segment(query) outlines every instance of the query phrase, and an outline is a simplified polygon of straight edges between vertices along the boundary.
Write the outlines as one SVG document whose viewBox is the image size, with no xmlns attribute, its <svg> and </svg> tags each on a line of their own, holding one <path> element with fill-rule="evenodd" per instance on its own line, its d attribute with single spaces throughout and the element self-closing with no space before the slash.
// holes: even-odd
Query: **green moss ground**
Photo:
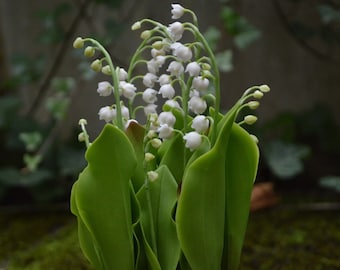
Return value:
<svg viewBox="0 0 340 270">
<path fill-rule="evenodd" d="M 292 204 L 288 207 L 279 206 L 271 209 L 259 211 L 251 214 L 248 228 L 240 270 L 263 270 L 270 269 L 299 270 L 340 269 L 340 210 L 326 211 L 316 211 L 298 210 L 294 200 L 288 199 Z M 0 270 L 15 270 L 22 269 L 29 270 L 92 269 L 87 263 L 80 250 L 77 237 L 77 227 L 75 218 L 67 212 L 52 212 L 46 212 L 26 214 L 10 213 L 0 213 Z M 283 203 L 288 202 L 284 198 Z"/>
</svg>

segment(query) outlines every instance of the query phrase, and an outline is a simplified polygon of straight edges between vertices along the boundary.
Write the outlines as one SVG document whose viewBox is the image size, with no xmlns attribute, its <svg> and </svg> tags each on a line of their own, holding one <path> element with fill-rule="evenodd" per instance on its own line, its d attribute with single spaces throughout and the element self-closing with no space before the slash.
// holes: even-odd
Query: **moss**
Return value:
<svg viewBox="0 0 340 270">
<path fill-rule="evenodd" d="M 4 232 L 0 240 L 0 269 L 17 270 L 22 269 L 30 270 L 47 269 L 51 270 L 58 269 L 92 269 L 82 254 L 78 242 L 76 220 L 67 213 L 44 213 L 46 214 L 22 215 L 7 215 L 2 217 L 0 222 L 1 230 Z"/>
<path fill-rule="evenodd" d="M 314 211 L 302 211 L 294 209 L 278 209 L 280 208 L 253 213 L 250 217 L 240 269 L 245 270 L 262 269 L 260 270 L 273 269 L 283 269 L 287 270 L 294 269 L 340 269 L 340 252 L 339 248 L 340 242 L 340 217 L 337 212 L 329 211 L 316 212 Z"/>
<path fill-rule="evenodd" d="M 256 269 L 265 270 L 274 270 L 279 269 L 290 270 L 303 269 L 324 270 L 340 269 L 340 216 L 337 211 L 306 211 L 298 210 L 296 206 L 302 202 L 315 202 L 317 198 L 310 195 L 295 194 L 293 198 L 283 197 L 283 204 L 290 203 L 290 207 L 279 206 L 275 208 L 251 213 L 240 270 L 252 270 Z M 50 213 L 10 215 L 0 215 L 0 222 L 1 235 L 0 240 L 0 269 L 13 270 L 25 269 L 29 270 L 80 269 L 92 269 L 82 254 L 78 243 L 76 219 L 68 213 Z"/>
</svg>

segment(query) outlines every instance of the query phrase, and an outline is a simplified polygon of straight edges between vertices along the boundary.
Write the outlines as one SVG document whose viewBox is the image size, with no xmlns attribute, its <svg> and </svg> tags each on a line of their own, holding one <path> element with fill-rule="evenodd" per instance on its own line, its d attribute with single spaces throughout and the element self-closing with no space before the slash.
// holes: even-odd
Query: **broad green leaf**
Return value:
<svg viewBox="0 0 340 270">
<path fill-rule="evenodd" d="M 250 204 L 250 200 L 253 183 L 255 179 L 258 165 L 259 154 L 257 145 L 247 132 L 235 123 L 232 128 L 228 146 L 226 151 L 225 168 L 226 185 L 225 188 L 226 192 L 225 233 L 225 239 L 222 269 L 234 270 L 238 269 L 245 234 L 247 226 Z"/>
<path fill-rule="evenodd" d="M 141 211 L 141 223 L 144 234 L 149 245 L 157 256 L 161 270 L 175 270 L 177 266 L 180 254 L 180 249 L 179 242 L 177 238 L 176 227 L 175 223 L 172 217 L 172 213 L 177 200 L 177 185 L 176 181 L 167 167 L 163 165 L 156 170 L 158 177 L 155 181 L 151 181 L 137 193 L 137 197 L 140 203 Z"/>
<path fill-rule="evenodd" d="M 230 130 L 235 119 L 237 109 L 234 107 L 231 111 L 220 120 L 221 124 L 216 142 L 212 149 L 199 157 L 189 165 L 184 174 L 180 197 L 179 195 L 176 217 L 178 235 L 183 252 L 191 268 L 197 270 L 216 270 L 221 268 L 222 255 L 224 242 L 225 202 L 225 156 L 230 134 Z"/>
<path fill-rule="evenodd" d="M 134 255 L 132 223 L 130 187 L 130 179 L 134 172 L 136 165 L 136 159 L 132 145 L 125 134 L 115 126 L 108 124 L 104 127 L 102 132 L 89 148 L 86 153 L 86 158 L 89 164 L 80 175 L 72 190 L 71 199 L 71 210 L 78 218 L 84 229 L 79 231 L 79 235 L 81 246 L 85 253 L 93 264 L 100 262 L 101 269 L 105 270 L 116 269 L 134 269 Z"/>
<path fill-rule="evenodd" d="M 163 154 L 161 154 L 160 166 L 165 165 L 166 165 L 178 183 L 180 183 L 182 180 L 184 168 L 184 156 L 185 148 L 183 139 L 181 135 L 177 134 L 169 141 L 164 142 L 162 146 L 163 149 L 160 149 L 160 151 L 163 151 L 165 147 L 166 149 Z"/>
</svg>

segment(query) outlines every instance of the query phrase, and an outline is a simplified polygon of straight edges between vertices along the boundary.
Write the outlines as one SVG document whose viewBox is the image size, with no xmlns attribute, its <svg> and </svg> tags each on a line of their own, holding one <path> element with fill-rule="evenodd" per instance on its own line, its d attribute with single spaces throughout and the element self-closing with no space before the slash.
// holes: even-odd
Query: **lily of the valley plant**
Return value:
<svg viewBox="0 0 340 270">
<path fill-rule="evenodd" d="M 184 16 L 192 18 L 191 22 L 174 22 L 167 26 L 149 19 L 144 19 L 133 24 L 132 31 L 144 27 L 148 29 L 141 32 L 142 41 L 132 58 L 128 67 L 118 67 L 113 64 L 109 54 L 103 46 L 94 39 L 78 37 L 73 44 L 75 48 L 85 48 L 84 52 L 87 57 L 97 57 L 91 64 L 92 69 L 107 75 L 107 81 L 99 82 L 97 91 L 99 95 L 107 98 L 108 105 L 99 110 L 99 117 L 107 123 L 98 137 L 91 143 L 85 127 L 87 120 L 80 120 L 82 131 L 78 139 L 85 141 L 87 147 L 86 158 L 88 164 L 74 184 L 71 196 L 71 210 L 78 218 L 80 243 L 83 253 L 97 270 L 161 269 L 165 270 L 188 269 L 201 270 L 238 269 L 249 213 L 251 191 L 257 170 L 259 154 L 255 136 L 249 134 L 240 125 L 254 123 L 257 118 L 251 114 L 238 121 L 239 112 L 245 108 L 255 109 L 259 104 L 258 100 L 270 89 L 265 85 L 250 87 L 225 115 L 220 112 L 220 83 L 218 67 L 209 45 L 199 30 L 195 13 L 177 4 L 172 4 L 172 18 L 176 20 Z"/>
</svg>

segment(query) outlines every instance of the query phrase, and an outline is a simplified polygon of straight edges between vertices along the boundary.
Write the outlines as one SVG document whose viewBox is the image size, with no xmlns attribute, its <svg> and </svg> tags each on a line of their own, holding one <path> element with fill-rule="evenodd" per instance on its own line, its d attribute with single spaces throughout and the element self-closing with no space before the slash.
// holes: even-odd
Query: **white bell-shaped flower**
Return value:
<svg viewBox="0 0 340 270">
<path fill-rule="evenodd" d="M 188 72 L 190 76 L 196 77 L 200 74 L 201 68 L 199 64 L 196 61 L 194 62 L 189 63 L 186 67 L 185 72 Z"/>
<path fill-rule="evenodd" d="M 128 78 L 128 74 L 124 68 L 120 68 L 119 71 L 119 80 L 122 81 L 126 81 Z"/>
<path fill-rule="evenodd" d="M 209 127 L 209 121 L 206 116 L 202 115 L 198 115 L 193 119 L 191 127 L 197 132 L 200 133 L 204 133 Z"/>
<path fill-rule="evenodd" d="M 187 133 L 183 136 L 183 138 L 186 142 L 185 145 L 186 148 L 188 148 L 192 151 L 196 150 L 201 144 L 202 142 L 202 138 L 200 134 L 194 131 Z"/>
<path fill-rule="evenodd" d="M 97 91 L 100 96 L 108 96 L 112 93 L 113 89 L 113 86 L 107 81 L 101 81 L 103 82 L 99 82 L 98 85 Z"/>
<path fill-rule="evenodd" d="M 147 87 L 151 88 L 155 85 L 154 84 L 157 80 L 158 79 L 156 75 L 152 73 L 148 73 L 144 75 L 143 80 L 143 84 Z"/>
<path fill-rule="evenodd" d="M 181 108 L 179 104 L 176 100 L 170 99 L 171 100 L 167 100 L 164 104 L 164 106 L 167 106 L 171 108 L 175 108 L 179 109 Z"/>
<path fill-rule="evenodd" d="M 167 125 L 168 124 L 162 124 L 164 125 L 160 125 L 160 126 L 157 131 L 158 131 L 159 135 L 159 138 L 164 139 L 168 139 L 172 137 L 173 133 L 173 129 L 172 127 Z"/>
<path fill-rule="evenodd" d="M 182 17 L 184 13 L 185 10 L 184 9 L 181 5 L 177 4 L 172 4 L 171 7 L 172 5 L 172 9 L 171 11 L 172 15 L 172 19 L 176 19 L 176 20 Z"/>
<path fill-rule="evenodd" d="M 190 110 L 196 114 L 201 114 L 207 109 L 207 105 L 205 101 L 201 97 L 195 96 L 194 96 L 189 100 L 188 105 Z"/>
<path fill-rule="evenodd" d="M 209 85 L 209 80 L 206 78 L 201 77 L 203 76 L 198 76 L 193 79 L 193 83 L 192 84 L 193 88 L 194 88 L 200 91 L 203 91 L 207 89 Z"/>
<path fill-rule="evenodd" d="M 136 94 L 136 88 L 133 84 L 125 82 L 126 81 L 121 81 L 119 84 L 119 86 L 121 90 L 122 95 L 130 100 L 134 98 Z"/>
<path fill-rule="evenodd" d="M 142 97 L 145 102 L 150 104 L 151 103 L 155 103 L 157 100 L 157 91 L 151 88 L 148 88 L 143 92 Z"/>
<path fill-rule="evenodd" d="M 182 74 L 183 74 L 184 70 L 184 68 L 182 64 L 183 63 L 181 63 L 177 61 L 172 61 L 169 65 L 167 71 L 170 72 L 171 75 L 178 77 Z"/>
<path fill-rule="evenodd" d="M 175 90 L 171 84 L 165 84 L 161 86 L 159 90 L 159 94 L 161 94 L 163 98 L 171 99 L 173 98 L 175 94 Z"/>
<path fill-rule="evenodd" d="M 147 117 L 150 114 L 157 114 L 156 108 L 157 110 L 157 105 L 152 103 L 149 104 L 144 107 L 144 112 Z"/>
<path fill-rule="evenodd" d="M 161 87 L 162 86 L 166 84 L 170 84 L 171 83 L 171 79 L 170 75 L 167 74 L 163 74 L 159 76 L 158 81 Z"/>
<path fill-rule="evenodd" d="M 191 60 L 192 56 L 192 52 L 190 48 L 178 42 L 177 42 L 170 46 L 173 51 L 173 55 L 183 62 L 187 62 Z"/>
<path fill-rule="evenodd" d="M 122 105 L 121 108 L 121 112 L 122 116 L 126 121 L 129 120 L 130 116 L 129 114 L 129 110 L 126 106 Z"/>
<path fill-rule="evenodd" d="M 98 115 L 100 120 L 105 120 L 106 123 L 110 122 L 116 118 L 116 110 L 109 106 L 105 106 L 100 109 Z"/>
<path fill-rule="evenodd" d="M 176 121 L 176 117 L 174 116 L 172 112 L 161 112 L 158 117 L 158 120 L 161 126 L 162 125 L 167 124 L 169 127 L 173 127 Z"/>
<path fill-rule="evenodd" d="M 171 36 L 172 40 L 177 41 L 181 39 L 184 31 L 184 27 L 182 23 L 178 22 L 173 22 L 175 23 L 170 24 L 168 28 L 168 30 Z"/>
</svg>

